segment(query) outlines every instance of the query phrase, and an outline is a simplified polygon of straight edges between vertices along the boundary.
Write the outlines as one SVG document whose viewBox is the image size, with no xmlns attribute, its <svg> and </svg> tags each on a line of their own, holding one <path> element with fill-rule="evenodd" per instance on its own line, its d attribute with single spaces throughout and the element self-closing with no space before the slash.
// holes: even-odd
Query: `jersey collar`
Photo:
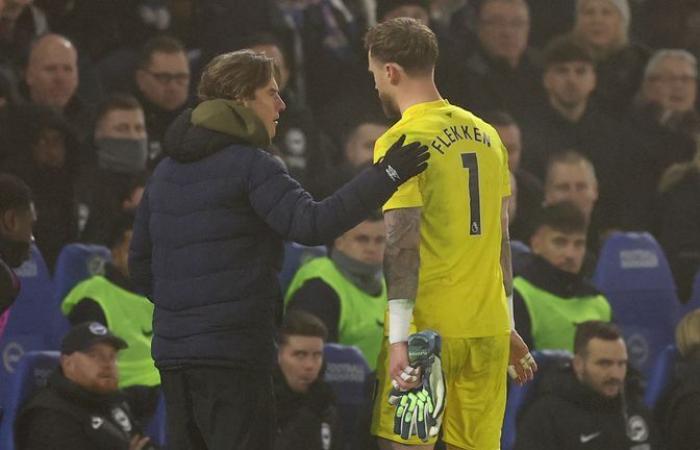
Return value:
<svg viewBox="0 0 700 450">
<path fill-rule="evenodd" d="M 411 106 L 405 110 L 402 116 L 402 119 L 406 119 L 417 116 L 421 115 L 426 111 L 443 107 L 451 105 L 446 99 L 441 99 L 433 101 L 418 103 Z"/>
</svg>

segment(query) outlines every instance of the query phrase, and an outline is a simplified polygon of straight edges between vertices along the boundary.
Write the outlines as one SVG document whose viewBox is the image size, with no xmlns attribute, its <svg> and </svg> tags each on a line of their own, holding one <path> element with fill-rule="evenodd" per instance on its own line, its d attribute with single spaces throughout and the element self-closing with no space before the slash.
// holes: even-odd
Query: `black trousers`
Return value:
<svg viewBox="0 0 700 450">
<path fill-rule="evenodd" d="M 271 375 L 265 372 L 215 367 L 193 367 L 161 370 L 161 383 L 166 402 L 168 449 L 175 450 L 271 450 L 276 428 Z"/>
</svg>

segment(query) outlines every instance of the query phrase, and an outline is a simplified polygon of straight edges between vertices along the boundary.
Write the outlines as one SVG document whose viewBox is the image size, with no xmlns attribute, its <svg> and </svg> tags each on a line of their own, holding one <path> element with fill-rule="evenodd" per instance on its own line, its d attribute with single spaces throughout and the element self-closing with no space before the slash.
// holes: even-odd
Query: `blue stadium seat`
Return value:
<svg viewBox="0 0 700 450">
<path fill-rule="evenodd" d="M 9 318 L 3 335 L 0 339 L 0 356 L 2 363 L 0 367 L 0 406 L 5 406 L 3 401 L 8 394 L 10 376 L 14 373 L 23 354 L 33 350 L 57 350 L 67 327 L 67 322 L 53 298 L 53 284 L 46 266 L 39 250 L 33 246 L 30 259 L 23 264 L 16 272 L 20 278 L 21 286 L 19 295 L 10 309 Z"/>
<path fill-rule="evenodd" d="M 14 450 L 14 424 L 23 405 L 38 388 L 45 386 L 48 376 L 58 366 L 59 358 L 59 351 L 30 351 L 23 355 L 14 373 L 7 381 L 10 395 L 7 399 L 3 408 L 4 412 L 0 426 L 0 447 L 4 450 Z"/>
<path fill-rule="evenodd" d="M 101 275 L 105 273 L 105 263 L 111 260 L 111 254 L 109 249 L 100 245 L 91 245 L 78 243 L 75 243 L 64 246 L 58 258 L 54 275 L 55 285 L 55 297 L 60 305 L 67 294 L 80 282 L 94 275 Z"/>
<path fill-rule="evenodd" d="M 678 357 L 678 351 L 675 345 L 669 345 L 658 355 L 650 375 L 646 389 L 644 401 L 649 408 L 653 410 L 658 400 L 663 396 L 670 384 L 673 374 L 676 361 Z"/>
<path fill-rule="evenodd" d="M 158 405 L 153 418 L 145 429 L 145 434 L 150 437 L 151 441 L 159 447 L 162 448 L 166 448 L 166 439 L 167 435 L 166 433 L 167 427 L 166 404 L 162 390 L 159 396 Z"/>
<path fill-rule="evenodd" d="M 324 355 L 326 367 L 324 379 L 332 388 L 337 400 L 341 423 L 345 425 L 352 424 L 343 429 L 345 448 L 350 449 L 358 449 L 357 439 L 361 438 L 361 432 L 360 425 L 363 414 L 368 413 L 370 406 L 369 390 L 367 386 L 367 381 L 370 374 L 370 369 L 359 349 L 353 346 L 346 346 L 333 343 L 325 344 Z"/>
<path fill-rule="evenodd" d="M 569 362 L 572 358 L 572 354 L 566 351 L 560 350 L 545 350 L 541 351 L 533 351 L 532 353 L 538 365 L 538 371 L 533 381 L 522 386 L 509 382 L 508 394 L 501 437 L 501 448 L 504 450 L 511 450 L 515 447 L 517 424 L 518 418 L 525 405 L 533 400 L 537 391 L 537 387 L 543 376 L 547 371 L 553 368 Z"/>
<path fill-rule="evenodd" d="M 293 242 L 286 242 L 284 259 L 282 268 L 279 274 L 280 285 L 283 293 L 286 292 L 288 286 L 301 265 L 310 259 L 317 257 L 326 256 L 327 250 L 325 246 L 318 246 L 312 247 L 306 246 Z"/>
<path fill-rule="evenodd" d="M 669 345 L 674 343 L 674 329 L 680 313 L 680 303 L 677 296 L 676 287 L 665 255 L 655 239 L 648 233 L 614 233 L 606 241 L 601 251 L 593 280 L 595 285 L 603 292 L 611 304 L 615 321 L 621 328 L 625 336 L 631 363 L 648 377 L 657 356 Z"/>
</svg>

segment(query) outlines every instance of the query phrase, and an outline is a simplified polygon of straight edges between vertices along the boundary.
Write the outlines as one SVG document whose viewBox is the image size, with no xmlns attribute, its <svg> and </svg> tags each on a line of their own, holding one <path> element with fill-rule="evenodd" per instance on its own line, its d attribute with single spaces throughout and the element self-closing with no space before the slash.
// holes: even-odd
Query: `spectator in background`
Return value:
<svg viewBox="0 0 700 450">
<path fill-rule="evenodd" d="M 35 104 L 50 107 L 61 113 L 74 129 L 80 142 L 86 142 L 93 119 L 90 107 L 76 94 L 79 82 L 78 71 L 78 54 L 72 43 L 66 38 L 57 34 L 46 34 L 36 40 L 32 45 L 27 64 L 24 73 L 24 77 L 29 101 Z"/>
<path fill-rule="evenodd" d="M 118 351 L 127 348 L 127 343 L 98 322 L 87 322 L 71 329 L 62 341 L 60 365 L 49 377 L 47 386 L 38 391 L 21 411 L 16 424 L 16 438 L 18 450 L 47 450 L 56 448 L 77 450 L 112 449 L 145 450 L 154 448 L 147 437 L 143 437 L 140 425 L 134 418 L 127 404 L 122 400 L 118 388 L 119 376 L 116 363 Z"/>
<path fill-rule="evenodd" d="M 375 370 L 383 336 L 384 313 L 387 307 L 386 285 L 382 268 L 386 238 L 383 217 L 380 213 L 375 213 L 368 219 L 351 229 L 335 240 L 329 257 L 315 258 L 303 265 L 293 278 L 286 294 L 287 311 L 300 310 L 308 311 L 320 319 L 328 330 L 328 341 L 357 346 L 361 351 L 372 371 Z"/>
<path fill-rule="evenodd" d="M 93 135 L 94 150 L 97 161 L 97 167 L 91 166 L 83 172 L 77 189 L 80 206 L 81 221 L 84 221 L 80 240 L 87 242 L 102 242 L 112 220 L 126 210 L 135 210 L 138 203 L 132 204 L 131 197 L 136 185 L 143 185 L 148 157 L 147 135 L 143 108 L 133 96 L 122 94 L 114 94 L 100 105 Z"/>
<path fill-rule="evenodd" d="M 8 174 L 0 174 L 0 337 L 1 339 L 7 321 L 10 307 L 19 293 L 20 287 L 20 280 L 14 272 L 22 263 L 30 257 L 30 248 L 32 237 L 32 225 L 36 218 L 29 187 L 20 179 Z"/>
<path fill-rule="evenodd" d="M 331 388 L 321 378 L 324 344 L 327 337 L 327 331 L 323 323 L 313 315 L 300 311 L 289 311 L 278 333 L 278 364 L 274 374 L 275 408 L 278 414 L 277 423 L 280 431 L 274 442 L 273 450 L 338 450 L 344 448 L 340 426 L 340 420 Z"/>
<path fill-rule="evenodd" d="M 690 298 L 694 279 L 696 274 L 700 273 L 700 204 L 698 200 L 700 193 L 700 150 L 696 150 L 695 158 L 690 162 L 671 166 L 662 177 L 660 185 L 657 206 L 655 210 L 656 219 L 655 234 L 667 257 L 678 288 L 678 296 L 684 303 Z"/>
<path fill-rule="evenodd" d="M 631 102 L 641 83 L 643 70 L 649 55 L 649 50 L 629 41 L 630 11 L 628 0 L 577 0 L 576 15 L 573 35 L 578 42 L 583 45 L 591 52 L 596 66 L 597 78 L 595 97 L 606 111 L 612 114 L 622 114 L 628 110 Z"/>
<path fill-rule="evenodd" d="M 561 201 L 544 207 L 540 213 L 534 233 L 530 241 L 533 259 L 514 280 L 514 296 L 513 300 L 515 321 L 518 331 L 529 348 L 538 350 L 557 349 L 572 351 L 574 344 L 575 324 L 590 320 L 611 321 L 611 308 L 605 297 L 590 283 L 581 274 L 586 248 L 587 219 L 575 204 L 569 201 Z"/>
<path fill-rule="evenodd" d="M 314 188 L 319 176 L 323 176 L 328 164 L 328 159 L 331 155 L 330 144 L 327 137 L 320 131 L 310 109 L 300 102 L 296 92 L 289 85 L 290 71 L 284 51 L 282 46 L 272 34 L 261 34 L 250 37 L 246 42 L 245 48 L 260 52 L 273 59 L 278 71 L 278 85 L 281 96 L 286 105 L 285 114 L 285 119 L 279 123 L 276 135 L 273 141 L 273 145 L 285 163 L 290 174 L 305 187 L 316 193 Z"/>
<path fill-rule="evenodd" d="M 31 42 L 49 31 L 49 26 L 46 15 L 41 8 L 33 4 L 32 0 L 4 0 L 4 8 L 0 8 L 0 56 L 0 60 L 4 60 L 5 64 L 9 63 L 17 68 L 21 67 L 22 63 L 26 58 Z"/>
<path fill-rule="evenodd" d="M 528 5 L 525 0 L 484 0 L 478 9 L 477 32 L 479 47 L 466 61 L 450 61 L 449 70 L 456 74 L 446 85 L 448 98 L 454 103 L 477 113 L 496 110 L 504 110 L 519 118 L 541 101 L 540 69 L 535 57 L 528 49 L 528 39 L 530 27 L 530 17 Z"/>
<path fill-rule="evenodd" d="M 377 109 L 369 107 L 364 108 L 360 106 L 356 112 L 351 112 L 347 119 L 351 123 L 345 131 L 341 132 L 341 147 L 342 153 L 334 158 L 329 167 L 319 178 L 319 182 L 316 188 L 319 198 L 325 198 L 371 163 L 373 159 L 373 154 L 375 141 L 388 129 L 388 123 L 386 117 Z"/>
<path fill-rule="evenodd" d="M 509 168 L 516 181 L 518 193 L 518 209 L 516 214 L 508 217 L 513 219 L 510 225 L 510 239 L 527 242 L 533 230 L 533 223 L 537 210 L 541 207 L 543 200 L 543 184 L 538 178 L 521 166 L 522 153 L 528 151 L 523 149 L 521 131 L 519 125 L 511 115 L 503 111 L 496 111 L 482 115 L 482 118 L 495 127 L 508 152 L 508 162 Z"/>
<path fill-rule="evenodd" d="M 74 184 L 76 180 L 77 164 L 80 146 L 69 125 L 60 113 L 51 108 L 34 104 L 29 104 L 17 109 L 12 117 L 10 131 L 14 154 L 10 156 L 4 166 L 5 170 L 20 177 L 28 184 L 32 191 L 37 213 L 37 219 L 34 229 L 37 245 L 51 271 L 61 249 L 66 244 L 77 240 L 78 228 Z"/>
<path fill-rule="evenodd" d="M 523 413 L 518 425 L 515 450 L 569 450 L 587 448 L 604 450 L 615 449 L 640 449 L 657 450 L 661 448 L 658 435 L 649 412 L 642 402 L 640 390 L 628 374 L 626 345 L 619 330 L 609 322 L 589 321 L 577 325 L 574 343 L 574 358 L 571 366 L 555 369 L 551 376 L 542 380 L 538 389 L 541 394 Z"/>
<path fill-rule="evenodd" d="M 656 414 L 668 444 L 667 450 L 696 450 L 700 439 L 700 308 L 685 315 L 678 324 L 676 328 L 676 345 L 678 349 L 679 358 L 674 369 L 674 378 L 668 391 L 660 401 L 657 407 Z"/>
<path fill-rule="evenodd" d="M 521 165 L 543 180 L 548 160 L 555 154 L 571 148 L 577 149 L 593 164 L 600 183 L 600 207 L 604 209 L 606 222 L 614 223 L 621 211 L 616 206 L 618 194 L 615 187 L 619 173 L 623 136 L 621 130 L 612 117 L 596 107 L 590 100 L 596 85 L 596 74 L 592 55 L 587 49 L 569 37 L 560 37 L 549 44 L 544 53 L 545 66 L 543 79 L 548 101 L 543 109 L 534 110 L 521 124 L 525 151 Z"/>
<path fill-rule="evenodd" d="M 151 356 L 151 346 L 153 311 L 153 305 L 147 298 L 135 293 L 130 280 L 127 261 L 133 226 L 133 214 L 124 214 L 112 218 L 111 223 L 104 224 L 108 229 L 105 234 L 106 238 L 100 243 L 110 249 L 111 261 L 106 263 L 104 275 L 95 275 L 77 284 L 63 300 L 61 307 L 63 313 L 74 326 L 86 322 L 100 322 L 128 344 L 128 348 L 119 353 L 117 360 L 119 372 L 119 388 L 123 390 L 133 414 L 144 425 L 154 414 L 157 406 L 160 389 L 160 377 Z"/>
<path fill-rule="evenodd" d="M 673 164 L 690 161 L 695 153 L 696 142 L 700 142 L 700 117 L 695 108 L 697 96 L 697 62 L 692 54 L 684 50 L 658 50 L 652 57 L 647 65 L 640 91 L 635 102 L 635 106 L 628 118 L 633 145 L 628 146 L 628 155 L 626 159 L 635 162 L 621 175 L 625 177 L 626 199 L 622 225 L 625 229 L 638 230 L 651 230 L 657 220 L 654 204 L 659 183 L 663 173 Z"/>
<path fill-rule="evenodd" d="M 549 162 L 545 180 L 544 205 L 550 205 L 565 201 L 572 201 L 584 215 L 587 223 L 587 236 L 586 240 L 587 248 L 586 255 L 583 263 L 582 274 L 587 277 L 593 274 L 597 260 L 597 256 L 606 230 L 602 229 L 600 216 L 601 212 L 597 206 L 598 202 L 598 183 L 594 167 L 585 157 L 573 150 L 569 150 L 552 156 Z"/>
<path fill-rule="evenodd" d="M 162 157 L 163 145 L 166 130 L 169 126 L 185 107 L 187 102 L 190 84 L 190 69 L 185 49 L 179 41 L 173 38 L 165 36 L 159 36 L 149 40 L 142 48 L 134 77 L 136 87 L 135 94 L 144 110 L 148 140 L 148 162 L 149 168 L 153 168 Z"/>
</svg>

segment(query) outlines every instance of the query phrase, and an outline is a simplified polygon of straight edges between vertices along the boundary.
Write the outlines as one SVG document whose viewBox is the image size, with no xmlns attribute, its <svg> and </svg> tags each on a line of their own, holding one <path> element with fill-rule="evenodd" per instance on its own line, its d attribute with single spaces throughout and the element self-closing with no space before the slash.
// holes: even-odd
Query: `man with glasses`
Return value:
<svg viewBox="0 0 700 450">
<path fill-rule="evenodd" d="M 136 95 L 143 106 L 145 114 L 147 132 L 149 140 L 149 163 L 152 168 L 159 161 L 162 148 L 162 141 L 169 125 L 184 108 L 188 98 L 190 79 L 190 73 L 189 64 L 184 46 L 176 39 L 165 36 L 159 36 L 148 41 L 142 49 L 135 74 L 135 81 L 137 89 Z"/>
</svg>

